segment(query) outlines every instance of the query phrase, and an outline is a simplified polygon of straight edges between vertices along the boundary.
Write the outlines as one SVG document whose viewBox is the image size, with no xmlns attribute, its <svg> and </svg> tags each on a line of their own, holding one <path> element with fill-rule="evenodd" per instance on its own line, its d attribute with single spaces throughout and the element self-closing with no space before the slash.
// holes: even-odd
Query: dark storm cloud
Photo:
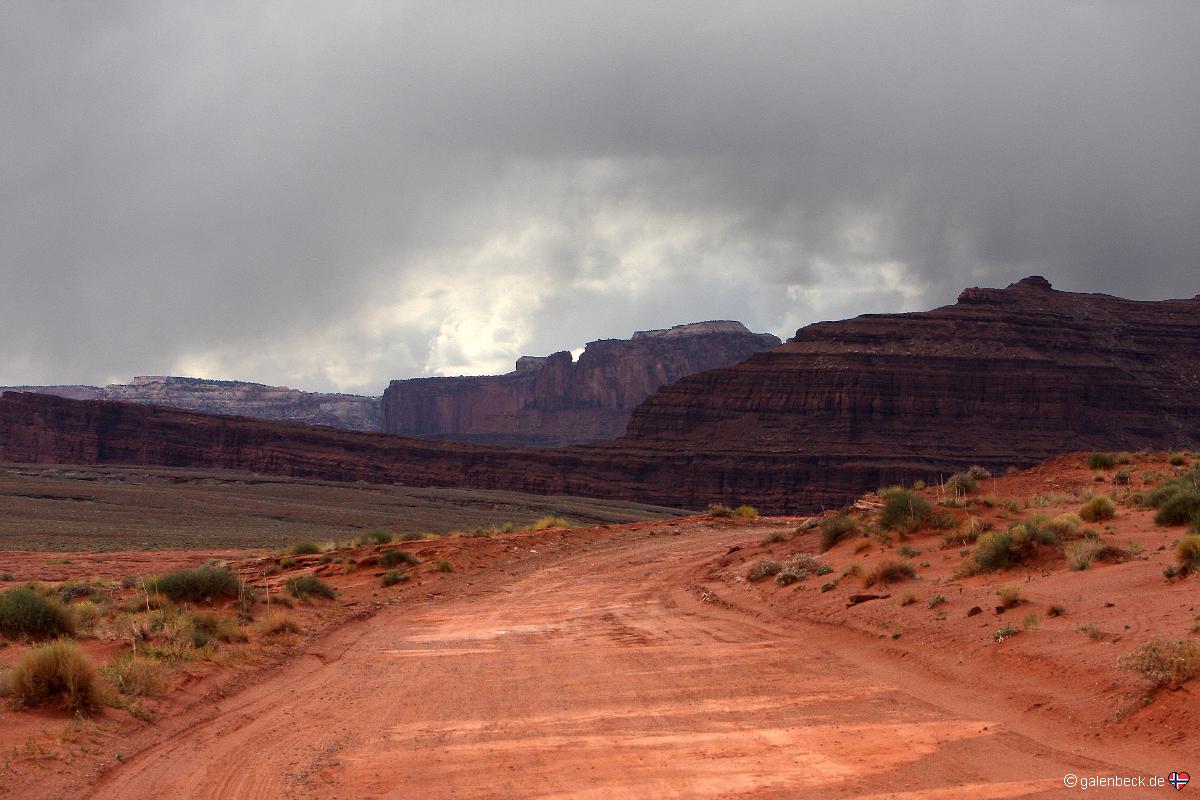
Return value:
<svg viewBox="0 0 1200 800">
<path fill-rule="evenodd" d="M 142 373 L 196 373 L 376 392 L 392 376 L 501 369 L 519 352 L 545 352 L 643 328 L 705 318 L 736 318 L 785 336 L 810 320 L 947 303 L 965 284 L 998 285 L 1038 271 L 1065 288 L 1140 297 L 1191 296 L 1200 291 L 1200 55 L 1200 13 L 1194 3 L 837 3 L 6 3 L 0 10 L 0 280 L 0 383 L 105 381 Z"/>
</svg>

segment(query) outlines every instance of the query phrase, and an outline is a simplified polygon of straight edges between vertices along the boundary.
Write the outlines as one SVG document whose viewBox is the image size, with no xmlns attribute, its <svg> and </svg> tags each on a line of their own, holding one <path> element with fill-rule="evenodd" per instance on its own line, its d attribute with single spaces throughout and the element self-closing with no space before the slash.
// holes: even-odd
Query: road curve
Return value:
<svg viewBox="0 0 1200 800">
<path fill-rule="evenodd" d="M 792 621 L 782 623 L 703 601 L 690 591 L 699 567 L 731 534 L 719 530 L 679 536 L 663 528 L 548 558 L 540 569 L 509 574 L 499 567 L 475 579 L 469 595 L 394 607 L 329 637 L 274 677 L 222 702 L 218 716 L 202 719 L 105 774 L 86 797 L 257 798 L 571 798 L 897 798 L 917 800 L 1062 797 L 1065 771 L 1095 772 L 1116 767 L 1062 751 L 998 721 L 985 704 L 972 708 L 969 692 L 940 703 L 937 688 L 870 661 L 879 645 Z"/>
</svg>

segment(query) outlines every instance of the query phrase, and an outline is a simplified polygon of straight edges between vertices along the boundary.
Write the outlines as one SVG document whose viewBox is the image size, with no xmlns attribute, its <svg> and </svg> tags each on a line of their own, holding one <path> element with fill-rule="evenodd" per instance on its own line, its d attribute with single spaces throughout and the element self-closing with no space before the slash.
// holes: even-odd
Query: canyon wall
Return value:
<svg viewBox="0 0 1200 800">
<path fill-rule="evenodd" d="M 555 446 L 613 439 L 624 433 L 631 411 L 658 387 L 697 372 L 738 363 L 754 353 L 781 344 L 779 339 L 769 334 L 754 334 L 739 322 L 721 321 L 682 325 L 664 330 L 636 332 L 630 340 L 602 340 L 589 343 L 576 362 L 568 351 L 544 357 L 520 357 L 513 372 L 497 376 L 422 378 L 392 381 L 382 397 L 383 430 L 390 433 L 467 442 L 519 446 Z"/>
<path fill-rule="evenodd" d="M 629 499 L 683 508 L 702 508 L 710 502 L 748 503 L 776 513 L 837 506 L 878 485 L 941 477 L 976 462 L 997 470 L 1079 450 L 1200 448 L 1200 299 L 1147 302 L 1055 291 L 1044 280 L 1031 278 L 1002 290 L 969 289 L 951 306 L 920 313 L 873 315 L 803 327 L 789 343 L 729 367 L 702 372 L 661 387 L 634 411 L 626 434 L 615 441 L 553 449 L 515 449 L 318 428 L 299 424 L 210 416 L 150 406 L 10 393 L 0 398 L 0 462 L 133 464 L 225 468 L 303 477 L 468 487 Z"/>
<path fill-rule="evenodd" d="M 129 384 L 112 384 L 105 387 L 79 386 L 34 386 L 0 387 L 0 391 L 28 391 L 76 399 L 114 400 L 174 407 L 214 414 L 247 416 L 265 419 L 290 420 L 351 430 L 380 431 L 380 403 L 378 398 L 346 394 L 306 392 L 285 387 L 270 386 L 256 383 L 166 376 L 142 376 L 134 378 Z"/>
</svg>

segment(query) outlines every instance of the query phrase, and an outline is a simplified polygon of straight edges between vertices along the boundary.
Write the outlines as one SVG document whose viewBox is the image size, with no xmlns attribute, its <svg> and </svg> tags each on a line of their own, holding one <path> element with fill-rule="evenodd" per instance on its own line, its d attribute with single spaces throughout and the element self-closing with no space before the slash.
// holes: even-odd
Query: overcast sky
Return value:
<svg viewBox="0 0 1200 800">
<path fill-rule="evenodd" d="M 0 383 L 108 383 L 140 374 L 181 374 L 373 393 L 397 376 L 505 372 L 518 354 L 577 348 L 586 341 L 695 320 L 731 318 L 786 338 L 808 321 L 944 305 L 968 285 L 1002 286 L 1029 273 L 1045 274 L 1059 287 L 1149 299 L 1196 296 L 1200 280 L 1200 2 L 631 2 L 171 2 L 5 2 L 0 16 Z"/>
</svg>

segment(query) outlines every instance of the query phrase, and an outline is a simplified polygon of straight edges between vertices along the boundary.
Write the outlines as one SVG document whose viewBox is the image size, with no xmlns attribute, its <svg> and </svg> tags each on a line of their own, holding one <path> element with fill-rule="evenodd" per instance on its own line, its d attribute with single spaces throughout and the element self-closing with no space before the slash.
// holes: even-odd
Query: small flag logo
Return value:
<svg viewBox="0 0 1200 800">
<path fill-rule="evenodd" d="M 1168 776 L 1167 780 L 1173 787 L 1180 791 L 1190 782 L 1190 775 L 1186 772 L 1173 772 Z"/>
</svg>

